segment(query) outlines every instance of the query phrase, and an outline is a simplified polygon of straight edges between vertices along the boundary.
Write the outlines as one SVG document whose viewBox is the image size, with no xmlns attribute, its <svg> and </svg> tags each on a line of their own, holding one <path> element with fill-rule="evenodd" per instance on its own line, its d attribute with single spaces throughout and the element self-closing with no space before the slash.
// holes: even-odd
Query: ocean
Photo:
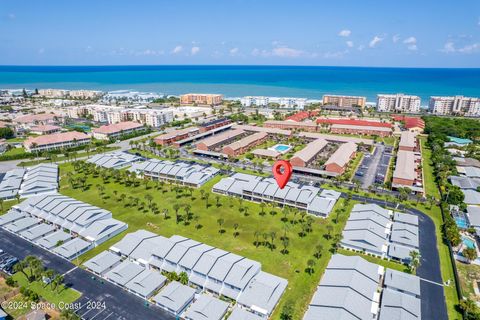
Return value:
<svg viewBox="0 0 480 320">
<path fill-rule="evenodd" d="M 79 89 L 91 89 L 107 91 L 116 90 L 132 90 L 177 95 L 190 92 L 209 93 L 220 93 L 228 97 L 239 97 L 249 95 L 301 97 L 320 100 L 323 94 L 341 94 L 366 96 L 368 101 L 375 101 L 377 93 L 401 93 L 417 95 L 422 98 L 422 105 L 427 105 L 429 97 L 433 95 L 459 95 L 480 97 L 480 69 L 401 68 L 333 67 L 287 66 L 0 66 L 0 89 L 39 88 Z"/>
</svg>

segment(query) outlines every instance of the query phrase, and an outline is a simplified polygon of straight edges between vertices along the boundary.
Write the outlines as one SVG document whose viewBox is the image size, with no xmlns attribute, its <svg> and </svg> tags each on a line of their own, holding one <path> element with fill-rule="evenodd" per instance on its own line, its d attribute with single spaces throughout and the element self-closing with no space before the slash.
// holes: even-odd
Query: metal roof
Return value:
<svg viewBox="0 0 480 320">
<path fill-rule="evenodd" d="M 207 295 L 201 294 L 203 295 L 199 295 L 195 302 L 192 304 L 190 306 L 184 315 L 185 319 L 196 320 L 222 320 L 227 312 L 229 305 L 228 303 Z"/>
</svg>

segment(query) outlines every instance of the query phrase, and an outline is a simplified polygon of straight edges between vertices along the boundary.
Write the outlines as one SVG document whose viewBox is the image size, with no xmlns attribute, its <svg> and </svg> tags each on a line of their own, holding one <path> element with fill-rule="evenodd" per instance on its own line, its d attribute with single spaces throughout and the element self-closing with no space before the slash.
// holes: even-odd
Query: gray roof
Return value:
<svg viewBox="0 0 480 320">
<path fill-rule="evenodd" d="M 391 269 L 386 269 L 384 280 L 384 286 L 388 288 L 417 296 L 421 295 L 420 294 L 420 278 L 414 275 L 409 274 L 395 270 Z"/>
<path fill-rule="evenodd" d="M 263 318 L 250 312 L 240 308 L 237 306 L 236 305 L 233 309 L 233 310 L 228 319 L 229 320 L 261 320 L 265 318 Z"/>
<path fill-rule="evenodd" d="M 128 234 L 120 241 L 113 245 L 113 246 L 109 248 L 113 251 L 120 253 L 124 255 L 130 255 L 137 246 L 144 240 L 150 238 L 158 236 L 151 232 L 144 230 L 139 230 Z"/>
<path fill-rule="evenodd" d="M 394 258 L 398 259 L 402 261 L 408 261 L 411 259 L 410 256 L 410 252 L 415 250 L 415 249 L 401 245 L 401 244 L 392 243 L 389 245 L 388 252 L 388 256 Z"/>
<path fill-rule="evenodd" d="M 141 259 L 142 261 L 147 262 L 151 259 L 152 253 L 155 249 L 156 247 L 161 245 L 168 238 L 166 238 L 162 236 L 154 236 L 156 237 L 152 237 L 144 239 L 143 239 L 135 249 L 131 252 L 129 256 L 134 259 L 139 260 Z"/>
<path fill-rule="evenodd" d="M 358 256 L 346 256 L 335 253 L 331 259 L 303 319 L 308 320 L 352 319 L 373 319 L 372 306 L 377 303 L 375 299 L 375 295 L 379 286 L 379 281 L 382 268 L 379 266 L 369 262 Z"/>
<path fill-rule="evenodd" d="M 47 249 L 51 249 L 57 246 L 57 243 L 62 242 L 64 242 L 72 238 L 72 236 L 62 230 L 58 230 L 55 232 L 50 234 L 43 238 L 39 239 L 38 239 L 34 242 Z"/>
<path fill-rule="evenodd" d="M 352 207 L 352 212 L 370 211 L 374 211 L 374 212 L 383 216 L 386 218 L 390 219 L 390 214 L 389 210 L 386 209 L 379 206 L 380 205 L 372 204 L 355 204 L 353 208 Z"/>
<path fill-rule="evenodd" d="M 418 216 L 412 214 L 396 212 L 394 214 L 394 221 L 412 225 L 417 226 L 418 226 Z"/>
<path fill-rule="evenodd" d="M 26 171 L 25 169 L 15 169 L 8 171 L 0 182 L 0 198 L 6 199 L 13 198 L 18 194 L 23 177 Z"/>
<path fill-rule="evenodd" d="M 480 161 L 476 159 L 472 158 L 454 157 L 453 158 L 458 166 L 467 166 L 476 167 L 480 168 Z"/>
<path fill-rule="evenodd" d="M 480 207 L 476 206 L 472 206 L 470 205 L 468 206 L 467 207 L 467 213 L 469 224 L 474 227 L 480 227 Z"/>
<path fill-rule="evenodd" d="M 93 271 L 97 273 L 102 274 L 106 271 L 117 265 L 121 260 L 120 256 L 117 255 L 108 251 L 104 251 L 84 263 L 84 266 Z"/>
<path fill-rule="evenodd" d="M 66 242 L 60 246 L 53 249 L 53 252 L 58 254 L 67 259 L 71 259 L 80 254 L 86 250 L 91 246 L 91 243 L 90 243 L 79 238 L 75 238 L 71 240 Z"/>
<path fill-rule="evenodd" d="M 47 193 L 55 193 L 58 188 L 58 180 L 59 176 L 58 165 L 54 164 L 39 164 L 33 167 L 28 168 L 23 178 L 23 181 L 20 188 L 20 194 L 25 197 L 27 196 L 44 194 Z"/>
<path fill-rule="evenodd" d="M 26 217 L 21 219 L 20 219 L 10 223 L 4 225 L 3 227 L 8 230 L 14 233 L 20 232 L 36 225 L 39 223 L 39 220 L 35 218 L 31 217 Z"/>
<path fill-rule="evenodd" d="M 412 296 L 388 289 L 384 289 L 383 291 L 381 307 L 380 313 L 379 320 L 417 320 L 421 319 L 421 300 Z"/>
<path fill-rule="evenodd" d="M 55 230 L 55 228 L 51 225 L 42 223 L 38 225 L 26 230 L 21 232 L 20 235 L 28 240 L 32 241 L 40 237 L 42 237 L 49 234 Z"/>
<path fill-rule="evenodd" d="M 195 290 L 187 286 L 180 284 L 179 282 L 173 281 L 160 291 L 153 299 L 156 303 L 173 311 L 177 313 L 181 311 L 190 301 L 192 301 L 195 295 Z"/>
<path fill-rule="evenodd" d="M 419 248 L 419 241 L 418 226 L 415 226 L 398 222 L 393 222 L 392 230 L 390 238 L 391 242 L 402 244 L 408 246 L 415 248 Z"/>
<path fill-rule="evenodd" d="M 125 152 L 119 151 L 115 152 L 99 154 L 93 156 L 86 161 L 101 167 L 117 169 L 126 167 L 131 165 L 135 162 L 142 160 L 144 158 Z"/>
<path fill-rule="evenodd" d="M 0 226 L 19 220 L 25 217 L 26 217 L 26 213 L 12 210 L 10 210 L 10 211 L 0 217 Z"/>
<path fill-rule="evenodd" d="M 105 274 L 105 277 L 109 280 L 124 286 L 143 271 L 145 270 L 145 268 L 128 260 L 125 260 L 110 271 Z"/>
<path fill-rule="evenodd" d="M 464 194 L 465 198 L 464 199 L 464 203 L 468 205 L 480 205 L 480 193 L 476 191 L 472 190 L 462 190 Z"/>
<path fill-rule="evenodd" d="M 240 296 L 237 303 L 247 306 L 256 310 L 264 310 L 266 315 L 270 315 L 280 299 L 288 284 L 287 280 L 264 272 L 259 272 L 252 280 L 244 291 Z"/>
<path fill-rule="evenodd" d="M 135 172 L 144 174 L 146 176 L 161 177 L 176 180 L 180 182 L 195 185 L 201 185 L 213 178 L 220 170 L 212 166 L 195 163 L 193 164 L 181 161 L 174 162 L 152 159 L 146 161 L 134 163 L 129 170 Z"/>
<path fill-rule="evenodd" d="M 167 280 L 165 276 L 164 276 L 158 272 L 150 270 L 143 270 L 143 271 L 126 284 L 125 287 L 130 290 L 144 297 L 149 297 L 157 290 L 165 284 Z"/>
<path fill-rule="evenodd" d="M 480 185 L 480 178 L 471 178 L 464 176 L 448 176 L 449 180 L 451 181 L 452 185 L 457 186 L 461 189 L 468 189 L 475 190 L 475 192 Z"/>
<path fill-rule="evenodd" d="M 229 305 L 228 303 L 207 295 L 202 295 L 198 296 L 197 300 L 190 306 L 184 315 L 185 319 L 196 320 L 222 320 L 228 309 Z"/>
<path fill-rule="evenodd" d="M 90 241 L 95 242 L 101 240 L 105 237 L 115 235 L 124 230 L 129 226 L 126 223 L 112 218 L 108 219 L 104 219 L 96 221 L 91 225 L 85 229 L 80 231 L 80 235 Z"/>
<path fill-rule="evenodd" d="M 228 254 L 228 252 L 217 248 L 214 249 L 209 251 L 203 254 L 195 265 L 193 269 L 195 271 L 202 274 L 207 275 L 210 271 L 218 259 L 223 256 L 227 254 Z"/>
<path fill-rule="evenodd" d="M 473 178 L 480 178 L 480 168 L 469 166 L 465 166 L 467 167 L 463 167 L 457 171 L 462 172 L 468 177 Z"/>
<path fill-rule="evenodd" d="M 395 168 L 393 173 L 393 177 L 395 178 L 411 180 L 415 180 L 416 174 L 415 170 L 417 166 L 415 164 L 415 154 L 413 151 L 409 151 L 399 150 L 397 154 L 397 158 Z"/>
<path fill-rule="evenodd" d="M 188 253 L 184 255 L 178 264 L 182 267 L 186 269 L 192 269 L 200 259 L 203 254 L 211 250 L 215 249 L 214 247 L 204 244 L 200 244 L 200 245 L 193 247 L 191 247 L 188 251 Z"/>
</svg>

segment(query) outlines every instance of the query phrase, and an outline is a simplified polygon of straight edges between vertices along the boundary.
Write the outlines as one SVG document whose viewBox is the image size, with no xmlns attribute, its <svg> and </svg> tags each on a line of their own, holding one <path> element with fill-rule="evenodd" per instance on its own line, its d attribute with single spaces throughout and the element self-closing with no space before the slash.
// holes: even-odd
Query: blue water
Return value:
<svg viewBox="0 0 480 320">
<path fill-rule="evenodd" d="M 471 239 L 466 237 L 462 237 L 462 241 L 468 248 L 475 249 L 475 242 Z"/>
<path fill-rule="evenodd" d="M 395 93 L 400 92 L 418 95 L 422 98 L 422 106 L 427 104 L 430 95 L 453 95 L 480 96 L 480 69 L 428 69 L 404 68 L 320 67 L 282 66 L 75 66 L 50 67 L 44 66 L 0 66 L 0 88 L 47 88 L 115 90 L 124 89 L 155 92 L 176 95 L 188 92 L 198 92 L 221 93 L 228 97 L 236 97 L 248 95 L 259 95 L 304 97 L 319 100 L 323 94 L 346 94 L 367 96 L 369 101 L 374 101 L 377 93 Z"/>
<path fill-rule="evenodd" d="M 468 227 L 468 223 L 466 219 L 466 218 L 458 216 L 454 218 L 454 219 L 458 227 L 462 229 L 467 229 Z"/>
<path fill-rule="evenodd" d="M 292 147 L 285 145 L 276 145 L 275 148 L 278 152 L 284 152 L 290 149 Z"/>
</svg>

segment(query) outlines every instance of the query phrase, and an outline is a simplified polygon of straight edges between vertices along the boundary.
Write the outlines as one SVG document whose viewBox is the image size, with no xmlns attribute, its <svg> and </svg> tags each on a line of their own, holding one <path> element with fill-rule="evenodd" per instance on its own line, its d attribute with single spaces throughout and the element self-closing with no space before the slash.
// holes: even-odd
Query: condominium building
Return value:
<svg viewBox="0 0 480 320">
<path fill-rule="evenodd" d="M 366 103 L 366 97 L 356 96 L 333 95 L 332 95 L 324 95 L 323 98 L 323 104 L 326 105 L 332 105 L 340 107 L 352 107 L 356 106 L 365 107 Z"/>
<path fill-rule="evenodd" d="M 420 113 L 420 107 L 421 101 L 420 97 L 413 95 L 405 95 L 401 93 L 396 94 L 381 94 L 377 95 L 377 111 L 384 112 L 395 112 L 416 113 Z"/>
<path fill-rule="evenodd" d="M 475 117 L 480 116 L 480 98 L 469 97 L 459 96 L 431 96 L 429 104 L 429 111 L 434 114 L 441 115 L 459 115 Z"/>
<path fill-rule="evenodd" d="M 190 94 L 185 94 L 180 96 L 180 103 L 183 104 L 190 104 L 211 105 L 218 105 L 222 103 L 223 99 L 223 95 L 219 94 L 202 94 L 188 93 Z"/>
<path fill-rule="evenodd" d="M 135 132 L 145 130 L 145 127 L 141 124 L 136 122 L 128 121 L 126 122 L 121 122 L 113 124 L 101 126 L 101 127 L 93 129 L 93 137 L 97 139 L 106 140 L 117 138 L 123 135 L 128 135 Z"/>
<path fill-rule="evenodd" d="M 27 152 L 40 152 L 61 149 L 65 148 L 66 149 L 81 146 L 89 143 L 91 138 L 87 134 L 80 132 L 73 131 L 71 132 L 57 133 L 48 135 L 44 135 L 36 137 L 30 137 L 24 142 L 24 146 Z"/>
<path fill-rule="evenodd" d="M 86 99 L 90 99 L 97 98 L 102 96 L 103 92 L 99 91 L 89 90 L 70 90 L 68 94 L 70 98 Z"/>
<path fill-rule="evenodd" d="M 250 96 L 245 97 L 241 98 L 241 104 L 246 107 L 256 106 L 259 107 L 267 107 L 272 104 L 276 105 L 280 108 L 295 109 L 303 109 L 307 103 L 307 99 L 303 98 L 279 97 Z"/>
<path fill-rule="evenodd" d="M 76 119 L 86 117 L 90 117 L 97 122 L 108 122 L 109 124 L 113 124 L 121 122 L 132 121 L 137 122 L 150 127 L 159 127 L 174 120 L 173 114 L 172 110 L 166 109 L 162 109 L 158 110 L 142 108 L 121 108 L 112 106 L 100 105 L 87 105 L 83 106 L 70 108 L 67 111 L 69 117 Z"/>
<path fill-rule="evenodd" d="M 38 95 L 45 97 L 52 98 L 62 98 L 68 95 L 68 90 L 54 89 L 39 89 L 38 91 Z"/>
</svg>

